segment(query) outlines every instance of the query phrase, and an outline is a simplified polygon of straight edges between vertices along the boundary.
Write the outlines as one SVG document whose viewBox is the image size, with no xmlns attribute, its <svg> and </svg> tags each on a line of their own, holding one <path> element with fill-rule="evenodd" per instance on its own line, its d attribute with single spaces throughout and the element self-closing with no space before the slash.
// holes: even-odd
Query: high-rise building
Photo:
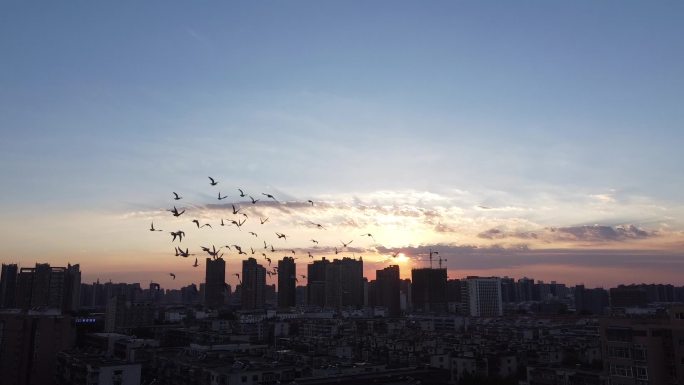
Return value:
<svg viewBox="0 0 684 385">
<path fill-rule="evenodd" d="M 503 315 L 501 284 L 500 278 L 496 277 L 467 277 L 466 281 L 467 285 L 467 300 L 469 315 L 475 317 L 493 317 Z"/>
<path fill-rule="evenodd" d="M 315 306 L 324 307 L 326 304 L 326 275 L 327 267 L 331 262 L 323 257 L 321 260 L 315 261 L 307 266 L 307 304 L 310 306 Z"/>
<path fill-rule="evenodd" d="M 293 257 L 285 257 L 278 262 L 278 308 L 287 308 L 296 306 L 296 265 Z"/>
<path fill-rule="evenodd" d="M 257 263 L 256 259 L 252 258 L 248 258 L 247 260 L 243 260 L 242 265 L 241 301 L 241 307 L 243 310 L 264 309 L 265 303 L 266 269 L 261 265 Z"/>
<path fill-rule="evenodd" d="M 600 332 L 604 369 L 608 375 L 611 384 L 628 384 L 632 385 L 651 384 L 684 384 L 684 308 L 680 305 L 671 307 L 668 311 L 669 317 L 646 318 L 642 317 L 634 318 L 604 318 L 600 320 Z"/>
<path fill-rule="evenodd" d="M 213 259 L 211 258 L 206 258 L 205 283 L 205 304 L 207 307 L 216 308 L 223 306 L 224 302 L 225 274 L 226 273 L 225 262 L 222 258 Z"/>
<path fill-rule="evenodd" d="M 17 275 L 18 268 L 16 264 L 2 264 L 2 269 L 0 277 L 0 308 L 14 308 L 16 303 L 16 297 Z"/>
<path fill-rule="evenodd" d="M 78 264 L 65 267 L 52 267 L 48 264 L 36 264 L 35 268 L 21 268 L 17 280 L 17 301 L 16 306 L 23 309 L 34 308 L 52 308 L 59 309 L 64 312 L 68 312 L 78 310 L 80 303 L 80 297 L 81 275 Z"/>
<path fill-rule="evenodd" d="M 605 310 L 609 305 L 609 299 L 608 292 L 604 289 L 600 288 L 588 289 L 583 286 L 585 285 L 577 285 L 574 290 L 575 308 L 577 313 L 584 314 L 603 314 Z"/>
<path fill-rule="evenodd" d="M 75 330 L 72 318 L 67 315 L 62 315 L 59 309 L 44 309 L 39 311 L 35 310 L 22 311 L 10 310 L 0 310 L 0 384 L 24 385 L 35 384 L 53 384 L 56 373 L 56 356 L 59 351 L 73 348 L 75 341 Z"/>
<path fill-rule="evenodd" d="M 388 311 L 388 316 L 393 317 L 399 316 L 401 311 L 400 304 L 400 270 L 398 265 L 393 265 L 380 270 L 376 270 L 375 293 L 376 305 L 385 307 Z"/>
<path fill-rule="evenodd" d="M 154 307 L 152 303 L 148 302 L 134 302 L 130 300 L 123 295 L 117 295 L 109 299 L 106 309 L 105 320 L 105 332 L 125 331 L 138 327 L 149 326 L 153 324 L 154 320 Z"/>
<path fill-rule="evenodd" d="M 341 260 L 336 259 L 326 266 L 325 277 L 325 307 L 362 307 L 364 304 L 364 290 L 363 261 L 345 257 Z"/>
<path fill-rule="evenodd" d="M 447 270 L 444 268 L 421 268 L 412 270 L 411 299 L 413 310 L 419 312 L 446 312 L 447 308 Z"/>
</svg>

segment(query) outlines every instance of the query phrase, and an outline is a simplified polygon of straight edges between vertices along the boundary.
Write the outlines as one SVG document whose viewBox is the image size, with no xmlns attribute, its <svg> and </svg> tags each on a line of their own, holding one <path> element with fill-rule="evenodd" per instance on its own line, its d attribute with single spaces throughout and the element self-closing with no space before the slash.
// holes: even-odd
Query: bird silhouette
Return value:
<svg viewBox="0 0 684 385">
<path fill-rule="evenodd" d="M 313 239 L 311 239 L 311 242 L 317 245 L 320 243 L 316 240 L 314 239 Z"/>
<path fill-rule="evenodd" d="M 265 193 L 262 193 L 262 195 L 266 196 L 268 198 L 272 199 L 276 202 L 278 202 L 278 201 L 273 195 Z"/>
<path fill-rule="evenodd" d="M 251 247 L 250 246 L 251 254 L 255 254 L 255 250 Z"/>
<path fill-rule="evenodd" d="M 302 278 L 305 279 L 307 278 L 306 275 L 301 275 Z"/>
<path fill-rule="evenodd" d="M 225 226 L 224 220 L 222 218 L 221 221 L 220 225 L 222 226 Z"/>
<path fill-rule="evenodd" d="M 248 197 L 251 199 L 252 204 L 256 204 L 259 200 L 260 199 L 255 199 L 251 196 Z"/>
<path fill-rule="evenodd" d="M 367 236 L 373 239 L 374 242 L 375 240 L 371 233 L 367 233 L 365 234 L 360 235 L 363 236 Z"/>
<path fill-rule="evenodd" d="M 227 198 L 228 197 L 227 195 L 222 197 L 220 191 L 218 193 L 218 200 L 222 200 Z"/>
<path fill-rule="evenodd" d="M 258 237 L 257 233 L 250 231 L 249 234 L 254 235 L 252 236 Z"/>
<path fill-rule="evenodd" d="M 183 211 L 179 212 L 175 206 L 174 206 L 173 210 L 168 210 L 166 211 L 172 212 L 175 217 L 178 217 L 182 215 L 185 211 L 185 208 Z"/>
<path fill-rule="evenodd" d="M 240 197 L 245 197 L 245 195 L 243 191 L 244 190 L 239 189 L 238 190 L 240 193 Z"/>
<path fill-rule="evenodd" d="M 339 252 L 337 248 L 336 246 L 334 249 L 336 256 Z"/>
<path fill-rule="evenodd" d="M 212 177 L 208 177 L 210 180 L 210 185 L 214 186 L 218 184 L 219 183 L 215 181 Z"/>
<path fill-rule="evenodd" d="M 174 198 L 172 199 L 176 200 L 180 200 L 183 198 L 180 196 L 175 192 L 173 192 L 174 196 Z"/>
<path fill-rule="evenodd" d="M 309 222 L 313 225 L 320 229 L 324 229 L 326 228 L 322 225 L 314 222 Z"/>
<path fill-rule="evenodd" d="M 149 230 L 153 232 L 158 231 L 162 231 L 164 230 L 156 229 L 155 230 L 154 225 L 152 221 L 151 226 Z"/>
<path fill-rule="evenodd" d="M 198 261 L 197 257 L 196 259 L 195 257 L 195 263 L 191 266 L 196 267 L 198 267 L 199 266 Z"/>
<path fill-rule="evenodd" d="M 309 252 L 307 252 L 309 257 L 313 259 L 315 257 Z"/>
<path fill-rule="evenodd" d="M 307 200 L 307 202 L 311 204 L 311 206 L 314 206 L 314 202 L 311 200 Z"/>
<path fill-rule="evenodd" d="M 270 258 L 266 257 L 266 259 L 268 262 L 269 266 L 270 266 L 272 262 Z"/>
<path fill-rule="evenodd" d="M 235 273 L 234 275 L 238 278 L 238 281 L 241 285 L 240 275 L 239 273 Z"/>
<path fill-rule="evenodd" d="M 237 210 L 234 204 L 231 204 L 232 208 L 232 212 L 234 215 L 238 214 L 239 210 L 240 211 L 239 207 Z"/>
<path fill-rule="evenodd" d="M 350 244 L 354 241 L 352 240 L 346 243 L 341 241 L 340 241 L 345 249 L 346 248 L 347 248 L 349 244 Z"/>
<path fill-rule="evenodd" d="M 285 234 L 280 233 L 276 232 L 275 234 L 277 235 L 278 239 L 283 239 L 287 240 L 287 238 Z"/>
<path fill-rule="evenodd" d="M 268 217 L 264 219 L 261 219 L 260 217 L 260 222 L 262 225 L 266 223 L 269 219 L 269 217 Z"/>
<path fill-rule="evenodd" d="M 176 275 L 173 273 L 169 273 L 169 275 L 173 277 L 173 281 L 174 280 L 176 279 Z"/>
<path fill-rule="evenodd" d="M 173 237 L 172 242 L 176 240 L 177 236 L 179 238 L 179 242 L 182 242 L 182 238 L 186 235 L 185 234 L 182 230 L 179 230 L 175 232 L 170 232 L 170 233 Z"/>
<path fill-rule="evenodd" d="M 184 251 L 178 247 L 177 246 L 177 251 L 178 255 L 184 258 L 188 258 L 191 255 L 196 255 L 194 254 L 189 253 L 189 249 L 187 247 L 185 251 Z"/>
</svg>

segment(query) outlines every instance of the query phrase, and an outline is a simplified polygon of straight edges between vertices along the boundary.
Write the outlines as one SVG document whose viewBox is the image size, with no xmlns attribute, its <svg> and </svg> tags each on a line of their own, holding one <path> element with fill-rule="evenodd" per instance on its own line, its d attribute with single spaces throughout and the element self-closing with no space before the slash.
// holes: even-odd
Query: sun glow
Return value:
<svg viewBox="0 0 684 385">
<path fill-rule="evenodd" d="M 400 253 L 396 256 L 395 261 L 398 263 L 405 263 L 409 261 L 408 255 L 407 257 L 404 253 Z"/>
</svg>

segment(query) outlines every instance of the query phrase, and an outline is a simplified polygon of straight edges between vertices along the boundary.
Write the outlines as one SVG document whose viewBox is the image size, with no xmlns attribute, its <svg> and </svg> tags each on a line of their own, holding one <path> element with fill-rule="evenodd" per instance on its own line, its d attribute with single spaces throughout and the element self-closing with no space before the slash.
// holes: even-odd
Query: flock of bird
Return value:
<svg viewBox="0 0 684 385">
<path fill-rule="evenodd" d="M 252 255 L 260 257 L 268 264 L 267 273 L 269 277 L 278 275 L 278 268 L 273 266 L 273 260 L 270 255 L 276 253 L 285 253 L 297 260 L 295 249 L 276 249 L 273 243 L 267 242 L 269 237 L 263 237 L 263 233 L 252 230 L 247 233 L 255 238 L 260 238 L 263 243 L 263 249 L 256 251 L 252 245 L 248 248 L 237 244 L 225 244 L 218 247 L 214 245 L 208 246 L 199 246 L 202 252 L 215 260 L 223 258 L 227 252 L 233 251 L 239 255 Z M 243 208 L 236 207 L 236 203 L 231 203 L 230 207 L 234 218 L 226 219 L 221 218 L 218 224 L 222 227 L 229 226 L 235 226 L 239 231 L 250 218 Z M 249 198 L 249 202 L 244 202 L 250 205 L 255 205 L 262 200 L 272 201 L 272 204 L 282 204 L 270 193 L 261 193 L 265 198 L 257 199 L 238 188 L 240 198 Z M 190 266 L 196 268 L 200 266 L 197 254 L 191 253 L 188 246 L 183 250 L 179 245 L 174 247 L 175 257 L 188 258 L 195 255 L 194 263 Z M 172 243 L 182 243 L 187 234 L 183 229 L 169 231 Z M 340 247 L 332 247 L 328 250 L 333 250 L 336 255 L 348 249 L 353 240 L 340 241 Z M 195 225 L 196 229 L 213 228 L 211 224 L 202 222 L 194 217 L 186 223 Z M 185 214 L 184 218 L 188 216 L 185 209 L 180 210 L 174 205 L 172 209 L 166 210 L 176 218 L 180 218 Z M 276 241 L 287 241 L 288 235 L 282 232 L 274 232 Z M 310 221 L 309 225 L 318 230 L 327 230 L 322 224 Z M 259 227 L 269 222 L 269 217 L 259 217 Z M 155 226 L 153 221 L 148 230 L 152 232 L 164 232 Z M 210 186 L 216 186 L 220 183 L 212 177 L 208 177 Z M 172 192 L 174 201 L 180 201 L 184 198 L 176 192 Z M 219 190 L 217 196 L 218 201 L 222 201 L 228 198 L 228 194 L 223 196 Z M 318 249 L 319 242 L 314 238 L 310 239 L 314 249 Z M 365 233 L 360 236 L 371 238 L 375 243 L 375 239 L 371 233 Z M 308 259 L 316 259 L 311 251 L 306 251 Z M 313 200 L 305 201 L 312 206 L 316 205 Z M 168 273 L 172 278 L 176 279 L 176 273 Z M 235 273 L 239 283 L 241 283 L 239 274 Z M 306 275 L 300 275 L 301 279 L 306 279 Z M 396 257 L 398 253 L 393 253 L 392 257 Z M 294 280 L 298 282 L 297 276 Z"/>
</svg>

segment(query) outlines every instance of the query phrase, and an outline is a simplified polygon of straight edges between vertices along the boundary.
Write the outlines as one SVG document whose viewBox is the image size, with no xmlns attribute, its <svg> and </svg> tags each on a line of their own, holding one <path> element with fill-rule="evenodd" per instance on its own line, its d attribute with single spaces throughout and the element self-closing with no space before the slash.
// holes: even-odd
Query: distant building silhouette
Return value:
<svg viewBox="0 0 684 385">
<path fill-rule="evenodd" d="M 447 280 L 447 270 L 444 268 L 420 268 L 412 270 L 412 302 L 413 310 L 419 312 L 446 312 L 447 308 L 447 288 L 446 284 Z"/>
<path fill-rule="evenodd" d="M 75 311 L 79 309 L 80 303 L 81 275 L 78 264 L 65 267 L 52 267 L 48 264 L 36 264 L 35 268 L 21 268 L 17 280 L 17 301 L 16 306 L 23 309 L 36 308 L 50 308 L 59 309 L 63 312 Z"/>
<path fill-rule="evenodd" d="M 477 317 L 493 317 L 503 315 L 501 284 L 500 278 L 496 277 L 466 277 L 466 283 L 468 311 L 470 316 Z"/>
<path fill-rule="evenodd" d="M 388 316 L 392 317 L 396 317 L 401 314 L 400 301 L 400 269 L 398 265 L 393 265 L 380 270 L 376 270 L 375 293 L 376 301 L 376 305 L 385 307 L 388 311 Z"/>
<path fill-rule="evenodd" d="M 277 287 L 278 305 L 279 308 L 287 308 L 296 306 L 296 265 L 293 257 L 285 257 L 278 262 L 278 289 Z"/>
<path fill-rule="evenodd" d="M 364 290 L 363 261 L 345 257 L 340 260 L 336 259 L 326 266 L 325 275 L 325 306 L 334 308 L 351 306 L 352 307 L 360 307 L 364 305 Z"/>
<path fill-rule="evenodd" d="M 205 283 L 205 304 L 207 307 L 216 308 L 223 306 L 224 302 L 225 277 L 226 271 L 225 261 L 221 258 L 214 259 L 210 258 L 206 258 Z"/>
<path fill-rule="evenodd" d="M 262 309 L 265 307 L 266 271 L 264 267 L 257 263 L 256 259 L 250 257 L 246 260 L 242 260 L 241 308 L 244 310 Z"/>
<path fill-rule="evenodd" d="M 324 307 L 326 304 L 326 273 L 327 267 L 331 262 L 325 258 L 321 258 L 323 259 L 315 261 L 307 266 L 307 302 L 309 306 L 315 306 Z"/>
<path fill-rule="evenodd" d="M 105 332 L 125 332 L 134 328 L 152 325 L 154 320 L 154 305 L 150 302 L 134 302 L 128 299 L 123 295 L 117 295 L 109 299 L 106 309 L 105 320 Z"/>
<path fill-rule="evenodd" d="M 603 314 L 609 305 L 609 299 L 608 292 L 604 289 L 600 288 L 588 289 L 583 286 L 585 285 L 576 285 L 574 292 L 575 308 L 577 313 L 584 314 Z"/>
<path fill-rule="evenodd" d="M 610 306 L 614 308 L 635 307 L 645 307 L 648 302 L 647 292 L 643 287 L 634 285 L 624 286 L 626 285 L 620 285 L 616 288 L 610 288 Z"/>
<path fill-rule="evenodd" d="M 16 294 L 17 278 L 18 268 L 16 264 L 2 264 L 2 269 L 0 277 L 0 308 L 14 308 L 16 304 Z"/>
</svg>

